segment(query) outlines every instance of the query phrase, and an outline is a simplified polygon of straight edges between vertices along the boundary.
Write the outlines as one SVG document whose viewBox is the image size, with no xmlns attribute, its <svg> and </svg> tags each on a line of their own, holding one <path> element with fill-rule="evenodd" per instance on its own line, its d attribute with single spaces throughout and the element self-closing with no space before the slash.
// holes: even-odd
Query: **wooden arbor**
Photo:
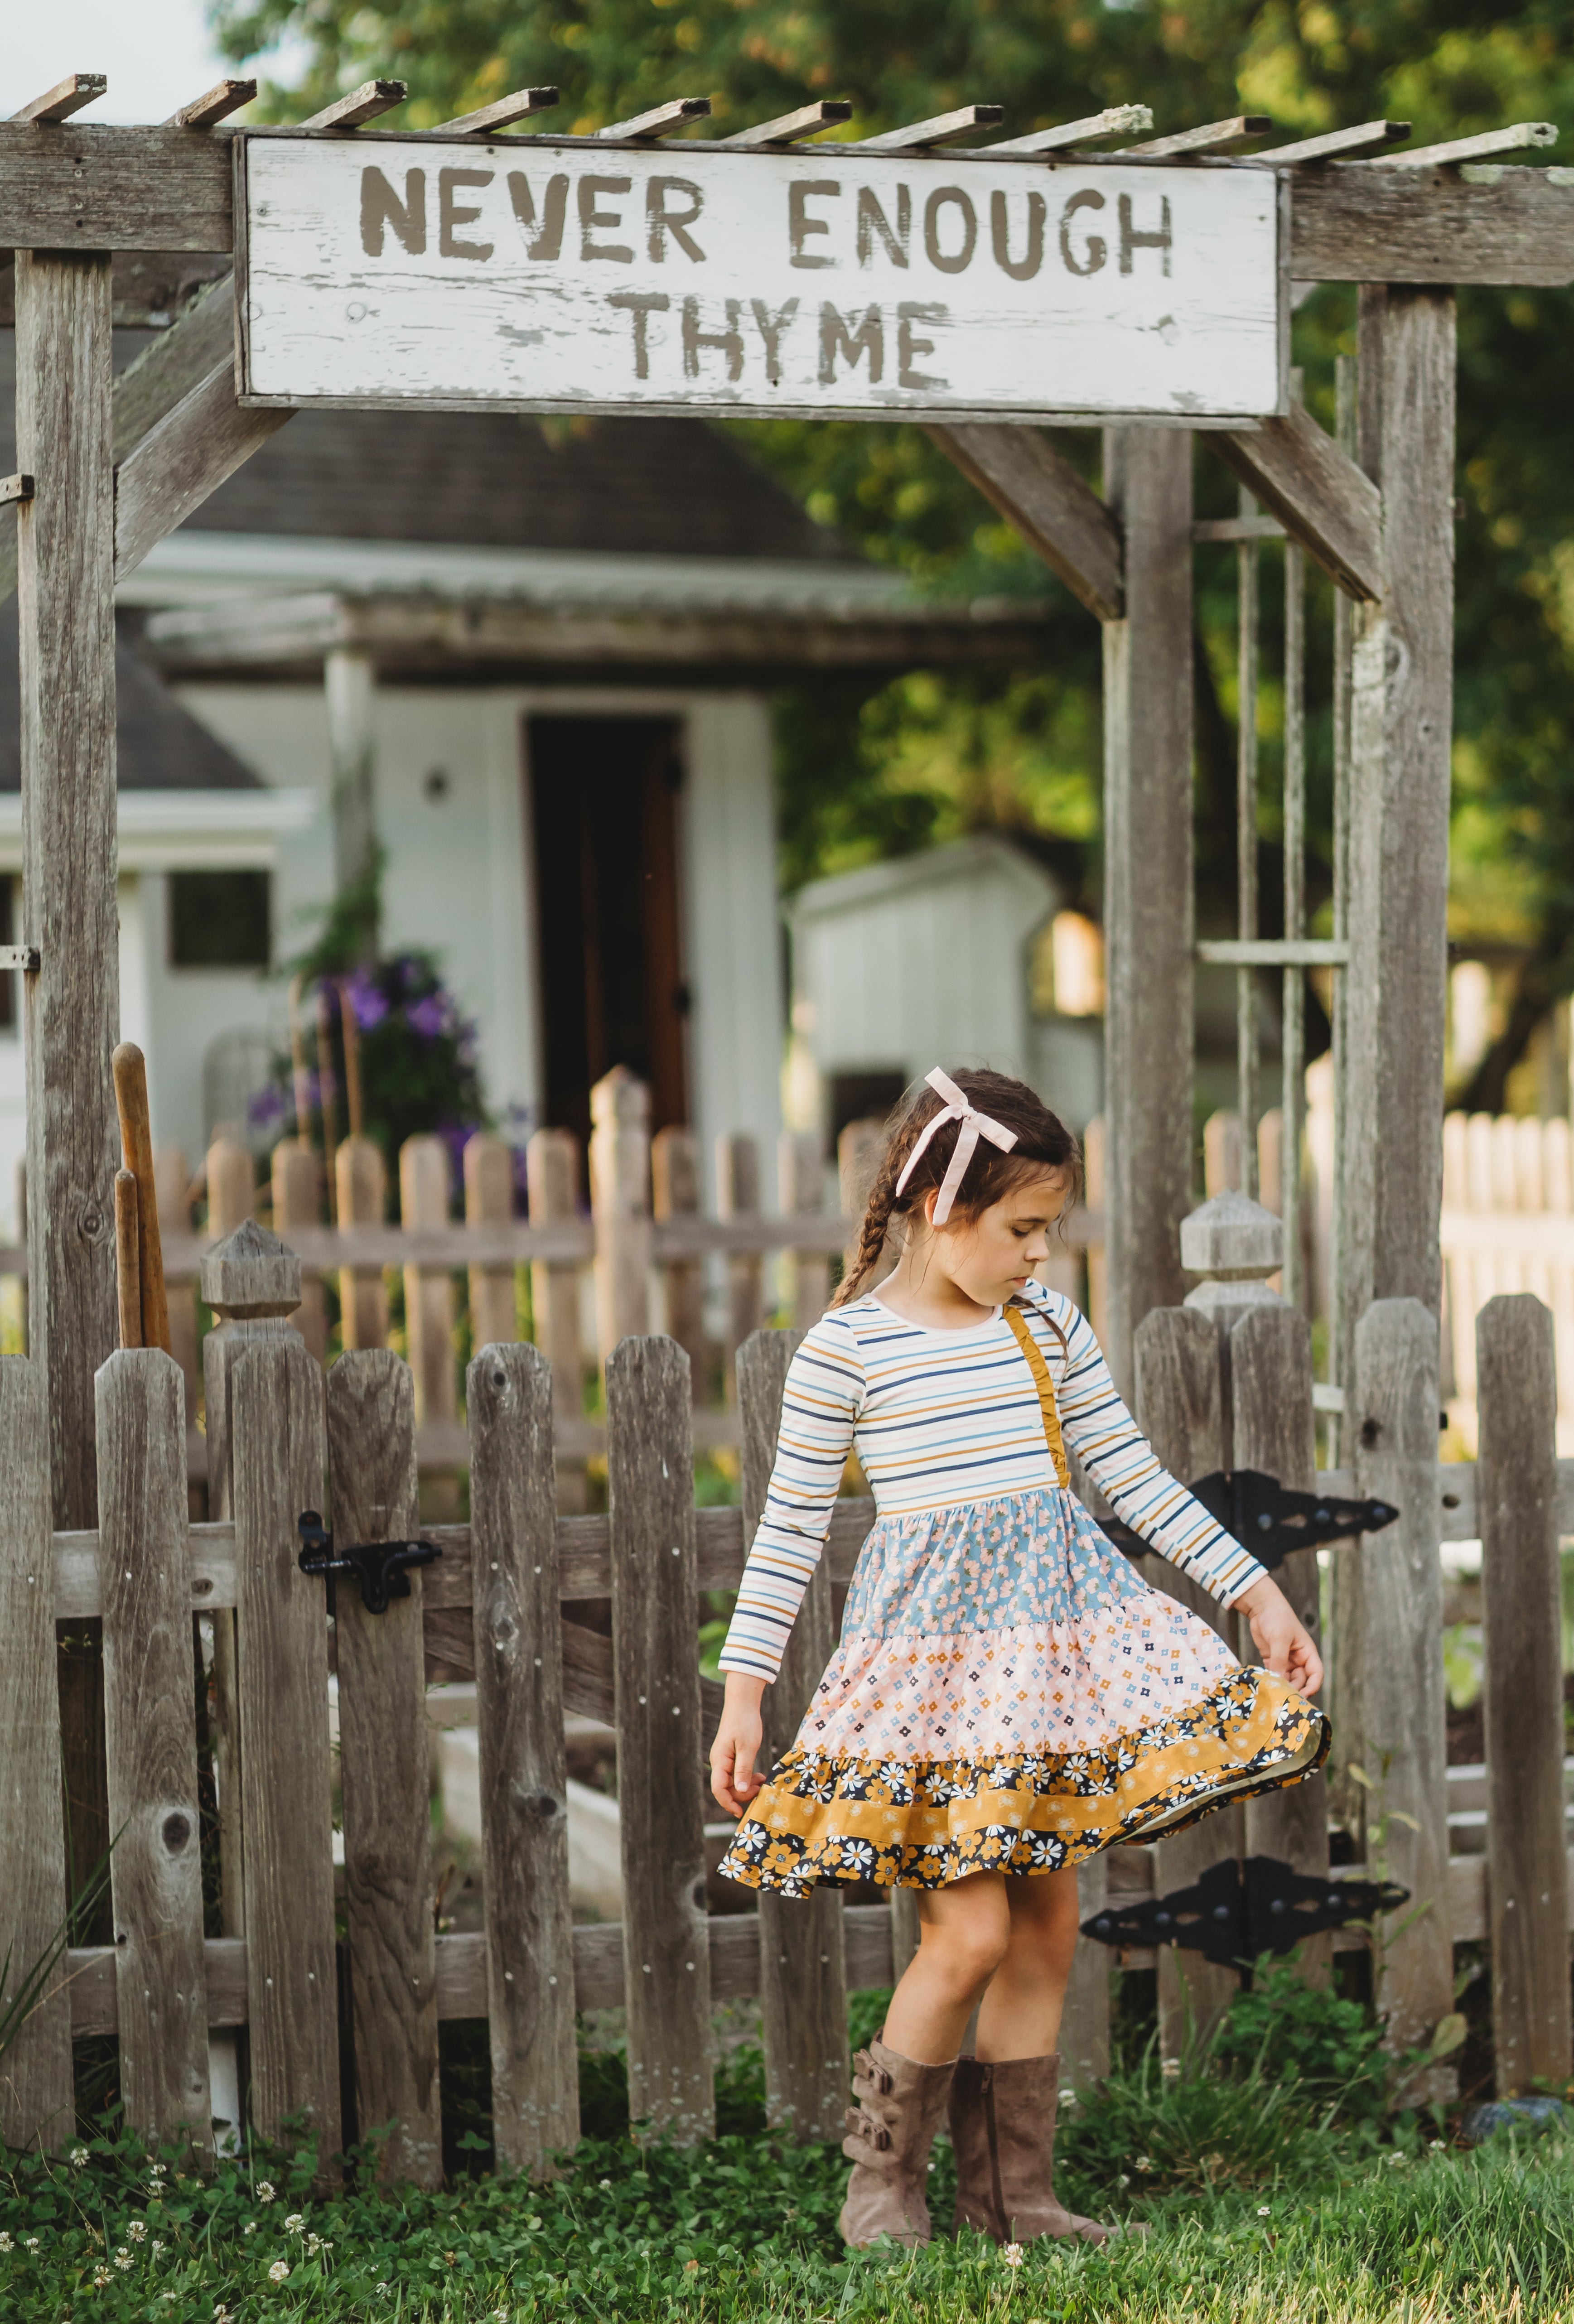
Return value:
<svg viewBox="0 0 1574 2324">
<path fill-rule="evenodd" d="M 117 383 L 109 360 L 116 258 L 228 253 L 235 244 L 230 134 L 218 124 L 253 92 L 229 82 L 156 128 L 97 128 L 71 118 L 104 85 L 79 75 L 0 126 L 0 246 L 15 250 L 19 475 L 0 496 L 0 582 L 17 576 L 22 641 L 24 989 L 32 1345 L 46 1378 L 54 1527 L 97 1522 L 94 1375 L 114 1347 L 111 1054 L 116 1037 L 114 587 L 290 414 L 236 402 L 231 290 L 217 281 Z M 1454 283 L 1558 284 L 1574 278 L 1574 187 L 1566 172 L 1505 166 L 1494 156 L 1549 140 L 1537 124 L 1394 158 L 1393 124 L 1375 124 L 1241 161 L 1219 152 L 1267 125 L 1236 118 L 1148 146 L 1206 168 L 1272 168 L 1288 181 L 1290 274 L 1361 285 L 1358 418 L 1353 455 L 1301 413 L 1212 436 L 1216 449 L 1353 604 L 1350 702 L 1351 826 L 1341 1376 L 1358 1400 L 1356 1321 L 1377 1298 L 1437 1305 L 1452 598 Z M 1178 1225 L 1191 1199 L 1191 440 L 1184 426 L 1109 430 L 1101 500 L 1034 427 L 964 424 L 937 430 L 947 450 L 1103 622 L 1106 645 L 1111 1362 L 1129 1388 L 1136 1323 L 1181 1295 Z M 306 126 L 341 138 L 401 101 L 402 84 L 372 82 Z M 545 92 L 524 92 L 433 134 L 436 142 L 489 133 L 535 109 Z M 995 108 L 974 107 L 892 134 L 914 152 L 990 124 Z M 1127 109 L 1024 142 L 1045 154 L 1142 125 Z M 615 126 L 601 142 L 646 145 L 706 108 L 700 100 Z M 831 124 L 836 108 L 815 107 L 752 135 L 782 143 Z M 1253 957 L 1294 965 L 1294 936 Z"/>
</svg>

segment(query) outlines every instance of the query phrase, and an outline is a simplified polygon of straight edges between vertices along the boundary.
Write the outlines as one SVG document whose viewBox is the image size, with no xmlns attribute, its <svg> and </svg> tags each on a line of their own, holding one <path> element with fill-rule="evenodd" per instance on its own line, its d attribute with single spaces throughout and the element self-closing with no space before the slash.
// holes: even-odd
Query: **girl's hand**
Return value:
<svg viewBox="0 0 1574 2324">
<path fill-rule="evenodd" d="M 766 1682 L 742 1673 L 728 1672 L 726 1676 L 726 1698 L 722 1716 L 710 1754 L 711 1786 L 714 1797 L 729 1814 L 739 1817 L 763 1786 L 764 1778 L 754 1770 L 764 1738 L 760 1706 Z"/>
<path fill-rule="evenodd" d="M 1265 1668 L 1273 1674 L 1285 1679 L 1304 1697 L 1315 1696 L 1324 1680 L 1323 1664 L 1313 1642 L 1273 1580 L 1265 1576 L 1236 1601 L 1237 1609 L 1245 1613 Z"/>
</svg>

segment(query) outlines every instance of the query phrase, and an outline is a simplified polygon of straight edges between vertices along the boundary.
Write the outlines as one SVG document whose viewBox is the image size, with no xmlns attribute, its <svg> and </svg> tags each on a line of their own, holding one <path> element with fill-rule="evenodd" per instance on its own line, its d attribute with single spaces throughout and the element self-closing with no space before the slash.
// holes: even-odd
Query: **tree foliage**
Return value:
<svg viewBox="0 0 1574 2324">
<path fill-rule="evenodd" d="M 1574 130 L 1574 59 L 1561 0 L 214 0 L 213 16 L 228 54 L 249 58 L 288 33 L 307 42 L 310 65 L 296 88 L 266 92 L 275 116 L 299 115 L 376 72 L 408 79 L 412 125 L 427 125 L 528 84 L 557 81 L 564 100 L 551 124 L 581 134 L 675 95 L 708 94 L 715 110 L 706 134 L 723 134 L 822 94 L 850 97 L 859 135 L 975 98 L 1004 101 L 1014 133 L 1136 98 L 1152 105 L 1159 130 L 1258 109 L 1292 136 L 1381 115 L 1412 120 L 1419 142 L 1538 117 Z M 1092 623 L 915 429 L 784 421 L 734 424 L 736 434 L 823 520 L 931 592 L 1042 595 L 1054 612 L 1042 669 L 1007 680 L 912 678 L 877 693 L 820 687 L 783 706 L 781 793 L 786 881 L 985 825 L 1008 828 L 1052 848 L 1090 893 L 1097 883 L 1097 643 Z M 1519 1004 L 1469 1093 L 1474 1103 L 1501 1103 L 1505 1074 L 1551 999 L 1574 989 L 1574 785 L 1569 691 L 1574 647 L 1574 466 L 1565 456 L 1574 301 L 1569 290 L 1469 290 L 1461 294 L 1454 935 L 1466 948 L 1518 945 L 1524 954 Z M 1227 558 L 1199 566 L 1199 871 L 1202 920 L 1229 924 L 1234 616 Z M 1331 425 L 1333 355 L 1354 350 L 1354 294 L 1329 285 L 1297 317 L 1296 347 L 1312 408 Z M 1325 651 L 1314 659 L 1311 882 L 1327 892 L 1329 717 Z M 1264 893 L 1273 892 L 1277 782 L 1270 686 L 1264 780 Z M 1234 506 L 1234 489 L 1204 449 L 1198 465 L 1200 504 L 1221 512 Z M 1073 438 L 1093 474 L 1097 445 Z M 1326 644 L 1326 594 L 1312 607 Z"/>
</svg>

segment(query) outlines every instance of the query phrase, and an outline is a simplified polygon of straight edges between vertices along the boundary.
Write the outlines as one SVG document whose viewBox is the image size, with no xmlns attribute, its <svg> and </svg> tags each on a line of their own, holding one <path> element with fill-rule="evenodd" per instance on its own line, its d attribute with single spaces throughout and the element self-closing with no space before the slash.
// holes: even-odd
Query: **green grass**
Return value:
<svg viewBox="0 0 1574 2324">
<path fill-rule="evenodd" d="M 1057 2177 L 1062 2195 L 1086 2213 L 1143 2228 L 1105 2247 L 1031 2246 L 1016 2265 L 977 2236 L 940 2237 L 926 2252 L 844 2253 L 835 2226 L 846 2167 L 836 2147 L 792 2148 L 764 2132 L 758 2052 L 732 2052 L 718 2081 L 719 2138 L 700 2150 L 635 2145 L 625 2131 L 625 2087 L 616 2048 L 586 2053 L 581 2089 L 588 2136 L 560 2179 L 536 2187 L 479 2174 L 432 2197 L 356 2184 L 330 2201 L 310 2200 L 310 2155 L 227 2163 L 206 2183 L 106 2135 L 66 2162 L 16 2157 L 0 2170 L 0 2318 L 4 2324 L 262 2324 L 262 2319 L 329 2324 L 382 2318 L 464 2324 L 496 2318 L 757 2324 L 941 2324 L 995 2317 L 1031 2324 L 1527 2324 L 1574 2315 L 1574 2141 L 1499 2142 L 1474 2155 L 1449 2149 L 1430 2119 L 1385 2116 L 1373 2029 L 1357 2005 L 1306 1992 L 1277 1974 L 1239 2003 L 1210 2051 L 1178 2071 L 1148 2043 L 1065 2121 Z M 490 2157 L 485 2107 L 475 2101 L 450 2162 L 483 2168 Z M 940 2148 L 930 2183 L 937 2227 L 949 2222 L 950 2153 Z M 855 1997 L 855 2039 L 866 2036 L 878 1997 Z"/>
</svg>

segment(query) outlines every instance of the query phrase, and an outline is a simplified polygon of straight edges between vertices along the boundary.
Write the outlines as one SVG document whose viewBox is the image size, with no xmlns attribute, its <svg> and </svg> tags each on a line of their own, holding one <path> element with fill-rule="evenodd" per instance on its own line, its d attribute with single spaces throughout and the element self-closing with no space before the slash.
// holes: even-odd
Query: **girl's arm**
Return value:
<svg viewBox="0 0 1574 2324">
<path fill-rule="evenodd" d="M 753 1767 L 762 1740 L 761 1698 L 779 1671 L 792 1625 L 819 1561 L 852 1443 L 865 1384 L 856 1334 L 833 1310 L 808 1333 L 788 1370 L 776 1456 L 761 1522 L 751 1545 L 719 1666 L 726 1674 L 726 1706 L 711 1754 L 712 1792 L 727 1812 L 739 1814 L 762 1784 Z"/>
</svg>

